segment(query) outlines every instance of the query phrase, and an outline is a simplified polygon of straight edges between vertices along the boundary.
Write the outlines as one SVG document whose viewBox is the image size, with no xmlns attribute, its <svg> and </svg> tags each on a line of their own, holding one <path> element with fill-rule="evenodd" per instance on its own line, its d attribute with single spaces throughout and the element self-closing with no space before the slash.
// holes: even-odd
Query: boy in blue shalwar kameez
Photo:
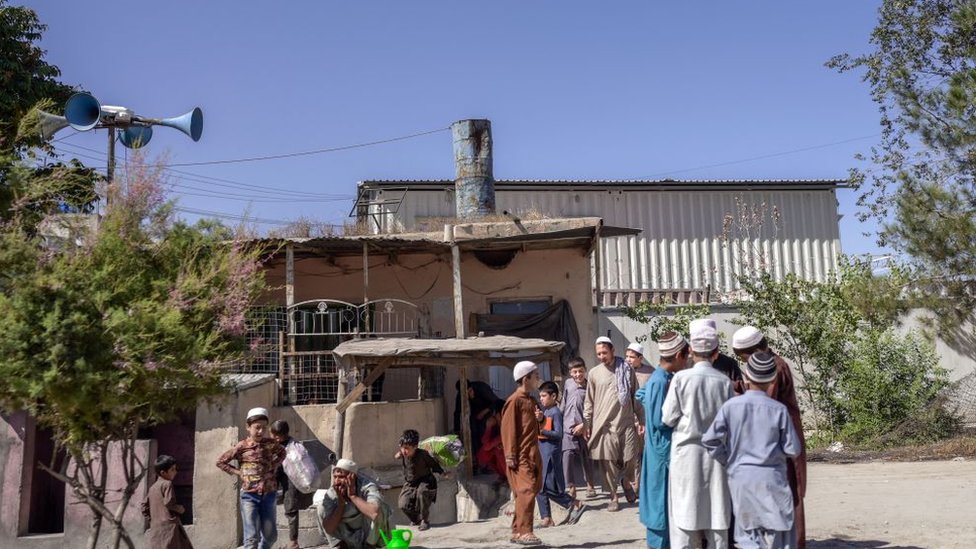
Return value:
<svg viewBox="0 0 976 549">
<path fill-rule="evenodd" d="M 644 408 L 645 427 L 644 448 L 639 486 L 639 519 L 647 530 L 647 547 L 654 549 L 669 549 L 668 496 L 668 482 L 670 459 L 672 428 L 662 422 L 662 407 L 672 378 L 675 372 L 685 368 L 689 354 L 689 345 L 682 336 L 674 332 L 666 332 L 658 341 L 660 362 L 648 381 L 636 394 L 636 399 Z"/>
<path fill-rule="evenodd" d="M 565 522 L 569 524 L 576 524 L 584 510 L 583 503 L 566 493 L 566 487 L 563 473 L 561 444 L 563 436 L 563 415 L 558 405 L 558 385 L 548 380 L 540 386 L 539 393 L 543 411 L 537 411 L 537 418 L 541 423 L 539 435 L 543 482 L 542 490 L 536 497 L 542 519 L 542 527 L 550 527 L 555 525 L 551 517 L 550 500 L 571 511 Z"/>
<path fill-rule="evenodd" d="M 714 459 L 727 467 L 729 487 L 736 515 L 735 528 L 735 540 L 741 549 L 795 549 L 797 545 L 797 533 L 794 518 L 793 498 L 787 476 L 787 458 L 799 456 L 802 446 L 786 406 L 768 396 L 765 390 L 776 379 L 777 371 L 775 357 L 767 352 L 758 352 L 751 355 L 742 368 L 748 390 L 741 396 L 727 401 L 720 409 L 711 426 L 702 438 L 702 443 Z"/>
</svg>

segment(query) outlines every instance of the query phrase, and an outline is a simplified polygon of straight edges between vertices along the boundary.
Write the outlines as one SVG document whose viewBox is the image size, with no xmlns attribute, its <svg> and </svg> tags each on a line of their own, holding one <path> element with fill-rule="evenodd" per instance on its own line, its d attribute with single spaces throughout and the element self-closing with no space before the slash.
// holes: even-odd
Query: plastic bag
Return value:
<svg viewBox="0 0 976 549">
<path fill-rule="evenodd" d="M 441 436 L 433 436 L 423 440 L 419 443 L 418 447 L 428 452 L 445 468 L 452 468 L 457 466 L 463 461 L 465 454 L 462 442 L 459 440 L 457 435 L 452 434 Z"/>
<path fill-rule="evenodd" d="M 301 492 L 307 494 L 313 492 L 317 486 L 320 472 L 314 460 L 305 447 L 300 441 L 292 439 L 286 446 L 286 456 L 282 464 L 282 468 L 292 484 Z"/>
</svg>

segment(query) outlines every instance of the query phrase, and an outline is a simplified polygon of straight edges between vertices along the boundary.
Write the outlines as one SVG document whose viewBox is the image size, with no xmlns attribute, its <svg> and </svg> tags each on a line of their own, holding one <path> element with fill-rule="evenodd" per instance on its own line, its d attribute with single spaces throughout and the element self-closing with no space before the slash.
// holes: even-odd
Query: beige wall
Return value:
<svg viewBox="0 0 976 549">
<path fill-rule="evenodd" d="M 203 404 L 197 408 L 196 419 L 193 514 L 195 523 L 186 529 L 194 546 L 218 549 L 231 549 L 239 546 L 241 526 L 240 522 L 238 484 L 237 479 L 215 467 L 218 457 L 246 436 L 245 415 L 250 408 L 261 406 L 270 408 L 276 392 L 276 382 L 270 378 L 259 385 L 239 391 L 211 405 Z"/>
<path fill-rule="evenodd" d="M 583 249 L 521 251 L 505 269 L 493 269 L 484 265 L 470 253 L 463 253 L 461 271 L 466 323 L 472 314 L 486 314 L 493 300 L 549 298 L 554 302 L 564 299 L 570 303 L 580 336 L 580 351 L 589 362 L 592 351 L 590 343 L 596 338 L 596 315 L 592 306 L 590 259 Z M 454 337 L 453 285 L 450 255 L 421 254 L 401 255 L 392 259 L 383 253 L 369 258 L 369 299 L 389 298 L 402 299 L 418 306 L 430 316 L 430 336 Z M 329 299 L 361 303 L 364 297 L 363 262 L 361 257 L 324 258 L 295 259 L 295 302 L 317 299 Z M 265 297 L 268 303 L 285 304 L 285 267 L 282 259 L 267 272 L 268 284 L 273 290 Z M 454 385 L 458 378 L 458 369 L 447 368 L 445 378 L 445 421 L 453 415 L 455 394 Z M 401 387 L 395 391 L 384 389 L 385 397 L 402 398 L 416 394 L 414 387 Z M 488 368 L 468 372 L 469 379 L 488 381 Z"/>
<path fill-rule="evenodd" d="M 473 313 L 487 313 L 489 301 L 497 299 L 551 298 L 554 302 L 564 298 L 570 303 L 583 341 L 593 340 L 595 317 L 592 310 L 589 259 L 580 248 L 520 252 L 505 269 L 493 269 L 483 265 L 471 253 L 462 254 L 463 299 L 466 319 Z M 398 256 L 392 262 L 387 255 L 370 256 L 369 299 L 390 298 L 402 299 L 422 307 L 431 314 L 431 336 L 454 337 L 453 288 L 450 255 L 415 254 Z M 361 257 L 337 258 L 332 265 L 326 258 L 296 259 L 295 302 L 326 298 L 361 304 L 364 297 L 363 263 Z M 273 288 L 266 297 L 267 302 L 285 304 L 285 266 L 281 261 L 267 272 L 269 287 Z"/>
<path fill-rule="evenodd" d="M 416 400 L 393 403 L 382 402 L 353 404 L 347 409 L 343 448 L 343 456 L 354 460 L 362 467 L 381 468 L 397 465 L 392 457 L 397 449 L 397 442 L 405 429 L 416 429 L 422 438 L 445 433 L 445 426 L 442 413 L 443 399 L 432 399 L 423 401 Z"/>
</svg>

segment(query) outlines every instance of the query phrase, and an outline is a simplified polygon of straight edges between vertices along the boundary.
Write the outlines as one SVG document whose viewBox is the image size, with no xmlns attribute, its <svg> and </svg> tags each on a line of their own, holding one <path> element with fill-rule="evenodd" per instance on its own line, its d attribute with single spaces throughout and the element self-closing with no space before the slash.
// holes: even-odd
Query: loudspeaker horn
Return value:
<svg viewBox="0 0 976 549">
<path fill-rule="evenodd" d="M 51 138 L 56 133 L 62 129 L 68 127 L 69 123 L 65 117 L 48 113 L 44 111 L 38 111 L 40 131 L 40 135 L 45 141 Z"/>
<path fill-rule="evenodd" d="M 194 142 L 199 141 L 202 135 L 203 119 L 202 111 L 198 106 L 192 110 L 180 116 L 158 120 L 158 124 L 178 129 L 190 137 Z"/>
<path fill-rule="evenodd" d="M 92 129 L 98 124 L 101 114 L 101 108 L 97 99 L 92 95 L 87 93 L 80 92 L 72 95 L 67 101 L 65 105 L 65 117 L 72 128 L 78 131 L 86 131 Z"/>
<path fill-rule="evenodd" d="M 132 149 L 138 149 L 146 145 L 151 140 L 153 133 L 151 126 L 130 126 L 123 129 L 120 134 L 120 142 L 126 147 Z"/>
</svg>

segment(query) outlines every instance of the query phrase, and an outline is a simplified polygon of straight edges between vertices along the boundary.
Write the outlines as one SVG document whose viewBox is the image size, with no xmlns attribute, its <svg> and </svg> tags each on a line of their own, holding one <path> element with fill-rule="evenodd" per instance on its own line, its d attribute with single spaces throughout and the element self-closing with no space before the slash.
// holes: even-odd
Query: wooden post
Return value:
<svg viewBox="0 0 976 549">
<path fill-rule="evenodd" d="M 286 356 L 285 355 L 285 333 L 282 331 L 278 331 L 278 378 L 276 398 L 276 405 L 280 406 L 284 404 L 283 386 L 286 374 L 285 365 Z"/>
<path fill-rule="evenodd" d="M 368 253 L 368 243 L 363 240 L 362 250 L 363 248 L 363 274 L 364 280 L 363 299 L 363 303 L 365 307 L 365 322 L 364 331 L 369 332 L 373 332 L 373 329 L 370 323 L 370 313 L 369 306 L 365 305 L 369 302 L 369 276 Z"/>
<path fill-rule="evenodd" d="M 343 456 L 343 442 L 345 426 L 345 412 L 339 412 L 337 409 L 337 413 L 334 428 L 334 445 L 336 457 L 341 459 Z M 347 371 L 344 361 L 337 364 L 337 397 L 336 402 L 337 404 L 343 401 L 346 395 L 347 381 Z"/>
<path fill-rule="evenodd" d="M 464 317 L 461 270 L 461 260 L 459 248 L 454 238 L 454 229 L 452 225 L 445 225 L 445 239 L 449 239 L 451 244 L 452 258 L 453 292 L 456 338 L 463 340 L 466 336 Z M 466 368 L 461 365 L 459 374 L 460 378 L 459 385 L 461 408 L 461 429 L 462 441 L 465 451 L 465 471 L 468 478 L 473 477 L 473 461 L 470 422 L 470 404 L 468 398 L 468 386 Z"/>
<path fill-rule="evenodd" d="M 286 244 L 286 303 L 287 325 L 288 336 L 287 337 L 287 352 L 295 352 L 295 334 L 294 312 L 292 308 L 295 302 L 295 282 L 294 253 L 293 244 Z M 286 372 L 290 375 L 296 374 L 295 358 L 289 356 L 284 364 Z M 290 388 L 288 397 L 291 404 L 294 404 L 297 399 L 297 388 L 292 384 Z M 283 379 L 279 377 L 279 391 L 284 399 L 283 385 Z M 294 377 L 290 379 L 298 379 Z"/>
<path fill-rule="evenodd" d="M 468 397 L 468 383 L 465 366 L 461 366 L 459 374 L 460 378 L 459 388 L 460 394 L 461 412 L 460 416 L 461 425 L 462 441 L 465 451 L 465 471 L 468 479 L 473 476 L 473 463 L 470 418 L 470 405 Z"/>
</svg>

